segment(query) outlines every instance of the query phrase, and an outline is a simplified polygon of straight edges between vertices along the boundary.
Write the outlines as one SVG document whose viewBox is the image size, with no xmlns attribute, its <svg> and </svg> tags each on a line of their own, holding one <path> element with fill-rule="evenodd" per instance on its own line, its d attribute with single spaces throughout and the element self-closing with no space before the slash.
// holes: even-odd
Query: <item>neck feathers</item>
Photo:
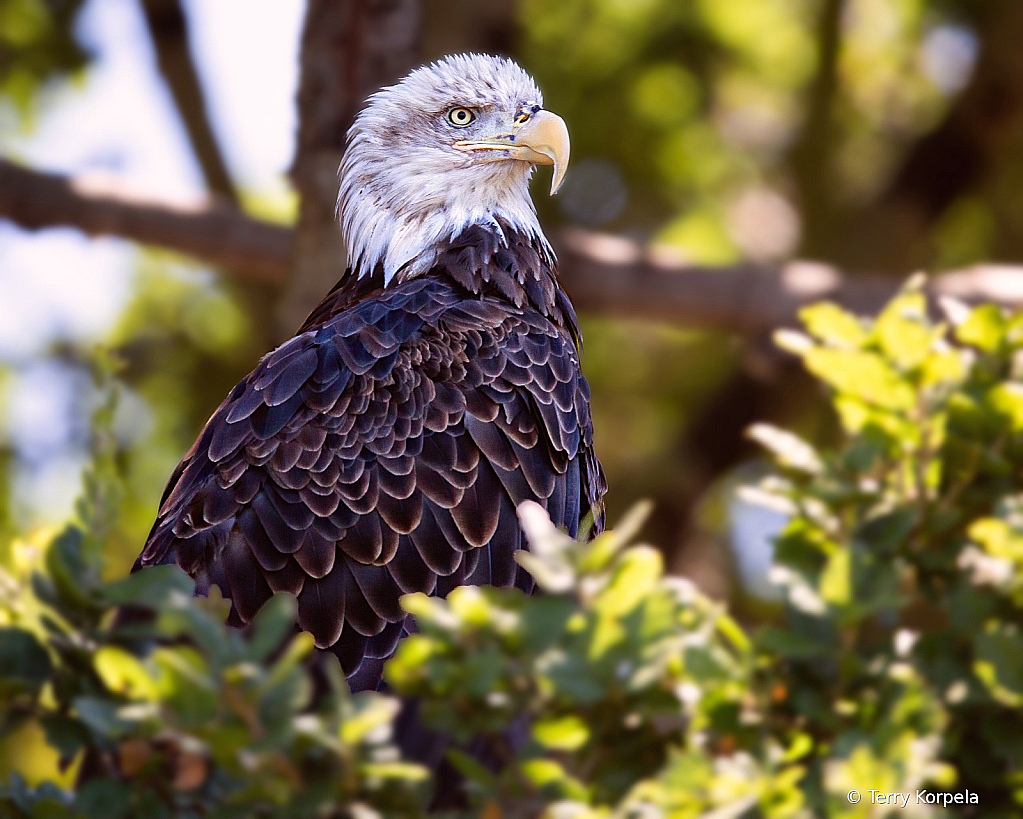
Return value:
<svg viewBox="0 0 1023 819">
<path fill-rule="evenodd" d="M 520 309 L 536 312 L 569 333 L 578 346 L 580 342 L 576 316 L 567 296 L 557 282 L 555 271 L 556 262 L 553 250 L 542 233 L 531 235 L 517 230 L 500 218 L 494 218 L 489 224 L 472 224 L 453 236 L 443 238 L 416 258 L 422 261 L 430 260 L 427 269 L 419 270 L 416 265 L 407 265 L 397 271 L 388 280 L 382 261 L 357 274 L 354 265 L 307 320 L 302 330 L 306 330 L 357 303 L 380 293 L 386 288 L 399 287 L 424 275 L 453 285 L 470 297 L 497 297 Z"/>
<path fill-rule="evenodd" d="M 543 234 L 531 236 L 514 230 L 498 218 L 493 225 L 472 225 L 450 240 L 438 245 L 431 275 L 447 278 L 471 294 L 479 296 L 489 295 L 503 298 L 518 308 L 535 311 L 569 333 L 578 347 L 582 346 L 576 315 L 567 295 L 556 280 L 556 256 Z"/>
</svg>

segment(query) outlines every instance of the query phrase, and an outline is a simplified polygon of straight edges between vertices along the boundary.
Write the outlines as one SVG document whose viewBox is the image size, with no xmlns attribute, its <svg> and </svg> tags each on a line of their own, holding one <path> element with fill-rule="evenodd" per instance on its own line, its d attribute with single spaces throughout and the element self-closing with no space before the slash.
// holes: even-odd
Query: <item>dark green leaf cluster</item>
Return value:
<svg viewBox="0 0 1023 819">
<path fill-rule="evenodd" d="M 387 740 L 398 702 L 375 694 L 349 695 L 337 663 L 321 663 L 315 680 L 305 661 L 314 649 L 308 634 L 294 635 L 295 601 L 286 595 L 272 599 L 245 633 L 225 626 L 228 605 L 221 599 L 194 599 L 191 580 L 176 566 L 157 567 L 114 582 L 99 581 L 82 559 L 82 532 L 73 526 L 60 534 L 45 552 L 45 571 L 32 575 L 33 597 L 24 601 L 13 624 L 0 629 L 0 715 L 3 730 L 11 731 L 27 720 L 37 720 L 65 765 L 82 759 L 81 786 L 73 794 L 48 784 L 32 790 L 16 774 L 0 791 L 0 815 L 18 817 L 63 816 L 108 818 L 146 816 L 290 817 L 345 816 L 359 803 L 372 804 L 385 815 L 416 815 L 426 771 L 400 762 Z"/>
</svg>

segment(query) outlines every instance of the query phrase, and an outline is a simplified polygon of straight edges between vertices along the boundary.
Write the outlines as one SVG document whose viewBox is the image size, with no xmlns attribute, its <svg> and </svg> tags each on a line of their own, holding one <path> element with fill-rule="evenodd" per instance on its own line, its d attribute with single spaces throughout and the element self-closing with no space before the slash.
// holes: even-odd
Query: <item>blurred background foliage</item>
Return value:
<svg viewBox="0 0 1023 819">
<path fill-rule="evenodd" d="M 656 243 L 668 254 L 705 263 L 810 258 L 836 263 L 848 271 L 904 275 L 922 267 L 932 272 L 980 261 L 1023 262 L 1023 5 L 1016 0 L 510 0 L 483 4 L 462 0 L 423 0 L 421 53 L 424 60 L 462 49 L 509 53 L 535 75 L 549 107 L 567 119 L 573 136 L 573 164 L 561 195 L 536 197 L 545 226 L 593 228 Z M 127 279 L 97 279 L 92 288 L 121 292 L 112 315 L 85 325 L 57 321 L 40 343 L 10 347 L 0 365 L 0 564 L 13 562 L 12 536 L 39 543 L 68 515 L 92 446 L 87 419 L 101 400 L 88 374 L 97 343 L 113 352 L 122 396 L 112 422 L 115 460 L 126 478 L 105 566 L 110 578 L 125 574 L 144 540 L 166 478 L 223 396 L 279 338 L 272 319 L 279 289 L 232 278 L 166 253 L 132 248 Z M 770 531 L 777 521 L 750 518 L 729 494 L 736 477 L 761 470 L 742 431 L 756 419 L 782 423 L 819 442 L 834 440 L 838 426 L 817 388 L 796 365 L 760 339 L 604 316 L 584 316 L 585 371 L 591 383 L 598 450 L 609 476 L 609 519 L 618 519 L 639 497 L 655 500 L 646 534 L 665 551 L 669 567 L 693 577 L 711 594 L 731 598 L 742 618 L 778 615 L 741 581 L 747 555 L 730 551 L 730 531 Z M 104 4 L 135 8 L 135 0 L 0 0 L 0 153 L 46 161 L 26 147 L 41 118 L 87 83 L 100 58 L 83 36 L 79 18 Z M 296 217 L 293 194 L 246 185 L 236 174 L 237 197 L 249 213 L 291 224 Z M 93 273 L 62 257 L 67 269 L 39 277 L 39 301 Z M 218 118 L 198 101 L 174 97 L 181 121 Z M 181 142 L 199 157 L 197 177 L 212 164 L 194 140 Z M 139 0 L 136 16 L 173 4 Z M 184 4 L 186 23 L 199 21 L 198 2 Z M 139 26 L 133 36 L 159 38 L 158 29 Z M 21 319 L 0 309 L 0 321 L 16 328 Z"/>
<path fill-rule="evenodd" d="M 1023 140 L 1009 140 L 1023 106 L 1022 74 L 1013 74 L 1015 42 L 1008 34 L 1020 21 L 1018 3 L 903 0 L 642 0 L 575 0 L 554 4 L 527 1 L 487 4 L 425 2 L 422 59 L 469 48 L 511 53 L 537 77 L 550 107 L 572 124 L 573 166 L 561 196 L 536 198 L 546 224 L 597 228 L 667 245 L 671 252 L 702 263 L 809 257 L 895 274 L 1023 255 L 1016 197 L 1008 196 Z M 641 322 L 585 317 L 586 371 L 593 386 L 598 444 L 610 477 L 609 511 L 618 515 L 640 497 L 654 497 L 653 538 L 679 553 L 694 536 L 693 509 L 709 488 L 750 453 L 740 438 L 744 426 L 764 415 L 814 425 L 818 404 L 803 382 L 755 341 Z M 8 404 L 35 372 L 40 381 L 81 367 L 95 338 L 122 351 L 134 419 L 124 419 L 124 457 L 135 471 L 119 568 L 127 565 L 154 510 L 162 480 L 229 387 L 276 341 L 269 322 L 275 291 L 263 285 L 229 283 L 168 255 L 142 251 L 120 316 L 111 327 L 84 339 L 60 331 L 52 348 L 20 358 L 7 382 Z M 79 84 L 89 73 L 88 53 L 75 40 L 76 3 L 51 0 L 0 0 L 0 90 L 26 117 L 1 119 L 9 153 L 53 100 L 64 76 Z M 32 501 L 30 472 L 41 468 L 10 421 L 5 444 L 15 489 L 14 511 L 23 522 L 46 515 L 46 504 Z M 248 210 L 290 221 L 294 202 L 241 190 Z M 921 204 L 952 166 L 963 175 L 937 214 Z M 81 423 L 45 453 L 50 460 L 81 449 Z M 955 151 L 929 156 L 928 141 L 951 129 Z M 988 108 L 964 123 L 973 96 L 986 96 Z M 83 418 L 80 395 L 65 402 L 65 416 Z M 907 173 L 926 189 L 912 191 Z"/>
</svg>

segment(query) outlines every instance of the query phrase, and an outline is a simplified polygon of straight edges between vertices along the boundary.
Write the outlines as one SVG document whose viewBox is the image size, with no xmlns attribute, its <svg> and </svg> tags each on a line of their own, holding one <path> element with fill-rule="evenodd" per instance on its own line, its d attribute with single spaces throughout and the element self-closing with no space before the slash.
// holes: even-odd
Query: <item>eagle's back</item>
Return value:
<svg viewBox="0 0 1023 819">
<path fill-rule="evenodd" d="M 248 623 L 271 594 L 282 590 L 297 596 L 300 626 L 337 654 L 354 690 L 377 687 L 383 662 L 411 627 L 397 600 L 408 592 L 444 595 L 459 584 L 515 585 L 528 592 L 533 582 L 512 557 L 525 544 L 514 509 L 530 499 L 544 505 L 555 524 L 575 535 L 581 518 L 592 512 L 600 528 L 604 479 L 593 452 L 588 387 L 580 371 L 575 316 L 542 251 L 505 233 L 475 226 L 443 247 L 430 274 L 382 288 L 371 279 L 345 278 L 311 315 L 296 337 L 265 357 L 218 408 L 170 480 L 156 522 L 136 567 L 177 561 L 195 580 L 200 594 L 216 583 L 232 601 L 232 622 Z"/>
</svg>

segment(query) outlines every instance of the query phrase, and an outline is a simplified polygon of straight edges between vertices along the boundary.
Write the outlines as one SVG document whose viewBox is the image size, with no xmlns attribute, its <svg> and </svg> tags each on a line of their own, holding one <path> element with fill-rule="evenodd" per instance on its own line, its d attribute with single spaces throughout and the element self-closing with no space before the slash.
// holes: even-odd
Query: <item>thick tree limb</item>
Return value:
<svg viewBox="0 0 1023 819">
<path fill-rule="evenodd" d="M 27 169 L 0 158 L 0 215 L 29 230 L 61 226 L 74 227 L 90 235 L 112 235 L 176 251 L 222 267 L 232 274 L 245 278 L 282 283 L 290 266 L 293 235 L 289 228 L 249 218 L 233 207 L 207 202 L 179 205 L 149 201 L 99 179 L 74 179 Z"/>
<path fill-rule="evenodd" d="M 690 264 L 663 248 L 645 248 L 629 240 L 573 229 L 558 235 L 559 275 L 579 311 L 727 330 L 749 336 L 761 335 L 777 328 L 796 325 L 798 309 L 814 301 L 831 300 L 859 314 L 876 313 L 894 294 L 903 280 L 889 276 L 844 273 L 832 265 L 798 260 L 774 266 L 745 263 L 727 266 L 703 266 Z M 991 301 L 1012 307 L 1023 305 L 1023 267 L 1004 265 L 980 265 L 931 277 L 927 287 L 932 298 L 952 297 L 969 302 Z"/>
<path fill-rule="evenodd" d="M 749 264 L 715 267 L 692 265 L 660 248 L 647 249 L 632 241 L 579 230 L 567 230 L 556 236 L 561 278 L 579 311 L 720 329 L 754 337 L 794 323 L 800 306 L 827 298 L 861 314 L 875 313 L 895 292 L 901 281 L 887 276 L 849 275 L 829 265 L 796 261 L 772 267 Z M 28 230 L 68 225 L 91 235 L 112 235 L 176 251 L 224 268 L 231 276 L 284 284 L 292 262 L 293 230 L 249 217 L 230 207 L 206 202 L 182 207 L 151 201 L 90 182 L 34 171 L 0 159 L 0 216 Z M 933 277 L 928 286 L 933 297 L 952 296 L 969 302 L 990 301 L 1014 307 L 1023 305 L 1023 266 L 979 265 Z"/>
</svg>

